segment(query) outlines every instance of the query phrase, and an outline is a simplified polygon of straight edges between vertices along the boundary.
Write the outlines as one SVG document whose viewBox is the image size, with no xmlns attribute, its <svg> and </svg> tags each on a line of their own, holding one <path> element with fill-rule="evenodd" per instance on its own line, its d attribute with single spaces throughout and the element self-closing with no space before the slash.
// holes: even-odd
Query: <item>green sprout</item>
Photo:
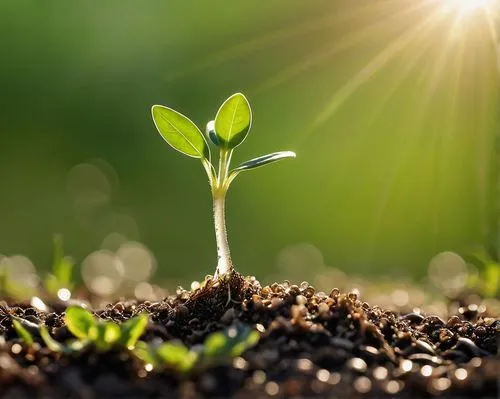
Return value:
<svg viewBox="0 0 500 399">
<path fill-rule="evenodd" d="M 29 346 L 33 345 L 34 341 L 32 332 L 37 328 L 37 325 L 26 320 L 14 316 L 12 319 L 12 324 L 18 336 L 25 345 Z"/>
<path fill-rule="evenodd" d="M 73 306 L 66 309 L 65 323 L 68 329 L 76 338 L 64 344 L 53 339 L 45 326 L 36 324 L 18 317 L 12 316 L 12 322 L 13 326 L 18 336 L 26 345 L 30 346 L 34 343 L 33 334 L 39 335 L 50 350 L 57 353 L 74 354 L 92 345 L 98 352 L 105 352 L 115 347 L 126 348 L 130 350 L 134 349 L 140 337 L 144 332 L 148 322 L 148 318 L 147 314 L 142 314 L 132 318 L 120 324 L 109 321 L 104 321 L 96 319 L 89 311 L 77 306 Z"/>
<path fill-rule="evenodd" d="M 62 236 L 56 235 L 54 238 L 54 257 L 52 267 L 52 272 L 45 277 L 44 282 L 44 286 L 47 292 L 56 297 L 59 291 L 59 290 L 65 288 L 71 291 L 74 285 L 72 281 L 72 272 L 74 265 L 72 258 L 64 255 Z"/>
<path fill-rule="evenodd" d="M 154 369 L 163 368 L 173 370 L 182 374 L 190 372 L 195 366 L 199 358 L 199 353 L 186 347 L 182 342 L 173 340 L 173 341 L 163 343 L 157 346 L 152 345 L 142 341 L 138 342 L 134 350 L 135 356 Z"/>
<path fill-rule="evenodd" d="M 103 352 L 107 351 L 116 346 L 132 349 L 147 326 L 148 318 L 147 314 L 142 314 L 128 320 L 120 325 L 113 322 L 97 320 L 89 311 L 77 306 L 71 306 L 66 311 L 65 322 L 68 329 L 82 344 L 82 346 L 93 345 L 98 351 Z"/>
<path fill-rule="evenodd" d="M 189 118 L 170 108 L 160 105 L 153 105 L 152 110 L 152 116 L 157 130 L 167 143 L 178 151 L 188 156 L 200 159 L 207 174 L 212 194 L 215 231 L 218 257 L 218 262 L 215 274 L 216 278 L 233 272 L 234 269 L 230 254 L 225 221 L 225 199 L 227 191 L 231 183 L 240 172 L 256 168 L 282 159 L 295 157 L 295 153 L 290 151 L 277 152 L 252 159 L 243 163 L 231 170 L 230 166 L 233 150 L 242 143 L 248 134 L 252 123 L 252 114 L 250 106 L 245 96 L 239 92 L 229 97 L 221 106 L 216 115 L 215 120 L 208 122 L 206 130 L 208 137 L 213 145 L 219 150 L 218 165 L 218 171 L 212 163 L 210 149 L 204 136 L 200 130 Z"/>
<path fill-rule="evenodd" d="M 248 349 L 256 345 L 260 339 L 260 335 L 258 331 L 250 328 L 244 325 L 239 325 L 237 326 L 232 326 L 223 331 L 215 332 L 209 335 L 205 341 L 203 347 L 203 354 L 206 360 L 208 358 L 210 363 L 215 363 L 240 356 L 243 353 Z"/>
<path fill-rule="evenodd" d="M 477 290 L 480 295 L 486 298 L 495 298 L 500 296 L 500 264 L 485 248 L 480 248 L 470 253 L 465 255 L 467 260 L 469 260 L 469 264 L 473 266 L 469 273 L 467 280 L 467 287 L 471 289 Z"/>
<path fill-rule="evenodd" d="M 170 369 L 182 374 L 188 373 L 192 371 L 196 368 L 201 369 L 211 367 L 222 363 L 226 363 L 234 358 L 239 356 L 248 349 L 256 345 L 260 338 L 260 334 L 256 331 L 245 325 L 231 326 L 227 330 L 212 333 L 208 336 L 203 344 L 192 348 L 186 347 L 182 342 L 174 340 L 154 346 L 141 341 L 137 343 L 133 353 L 141 360 L 154 369 Z"/>
<path fill-rule="evenodd" d="M 37 325 L 26 320 L 14 317 L 12 321 L 15 329 L 18 335 L 25 344 L 32 345 L 33 341 L 33 337 L 32 333 L 38 333 L 47 347 L 53 352 L 69 354 L 77 353 L 86 348 L 92 345 L 98 352 L 105 352 L 115 347 L 120 347 L 133 350 L 138 340 L 145 330 L 148 322 L 148 316 L 144 314 L 139 315 L 119 324 L 109 321 L 105 321 L 97 320 L 89 311 L 77 306 L 71 306 L 66 311 L 65 322 L 68 329 L 76 338 L 65 344 L 59 342 L 53 339 L 45 326 L 41 325 Z"/>
</svg>

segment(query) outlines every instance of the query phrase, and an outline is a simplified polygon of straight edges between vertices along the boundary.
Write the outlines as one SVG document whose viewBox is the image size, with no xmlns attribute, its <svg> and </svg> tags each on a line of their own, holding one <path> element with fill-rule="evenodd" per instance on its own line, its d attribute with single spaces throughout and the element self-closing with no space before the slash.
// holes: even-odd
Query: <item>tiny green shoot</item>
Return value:
<svg viewBox="0 0 500 399">
<path fill-rule="evenodd" d="M 205 358 L 212 359 L 221 359 L 238 357 L 249 348 L 257 344 L 260 338 L 258 331 L 250 329 L 250 328 L 244 325 L 239 325 L 237 326 L 232 326 L 223 331 L 213 333 L 205 340 L 203 352 Z"/>
<path fill-rule="evenodd" d="M 71 348 L 70 346 L 66 346 L 52 338 L 48 330 L 45 326 L 40 326 L 40 335 L 45 344 L 50 351 L 57 353 L 72 353 Z"/>
<path fill-rule="evenodd" d="M 121 324 L 117 324 L 110 321 L 97 320 L 89 311 L 77 306 L 71 306 L 66 311 L 65 322 L 68 329 L 80 342 L 82 347 L 89 345 L 93 345 L 98 351 L 103 352 L 107 351 L 116 346 L 133 349 L 135 345 L 147 326 L 148 317 L 145 313 L 132 318 Z"/>
<path fill-rule="evenodd" d="M 45 277 L 44 282 L 44 286 L 47 292 L 53 296 L 57 296 L 59 290 L 65 288 L 71 291 L 74 286 L 72 279 L 72 272 L 74 267 L 74 263 L 71 257 L 64 255 L 62 236 L 56 235 L 53 240 L 54 242 L 54 251 L 52 268 L 52 272 Z"/>
<path fill-rule="evenodd" d="M 34 342 L 33 336 L 28 330 L 28 326 L 22 325 L 26 323 L 23 322 L 30 323 L 28 321 L 15 317 L 12 318 L 12 323 L 15 330 L 18 336 L 22 341 L 22 342 L 28 346 L 31 346 Z"/>
<path fill-rule="evenodd" d="M 206 132 L 210 142 L 218 149 L 218 166 L 217 170 L 212 161 L 210 149 L 207 141 L 201 131 L 189 118 L 170 108 L 160 105 L 153 105 L 152 110 L 152 118 L 159 133 L 169 145 L 178 151 L 188 156 L 199 159 L 207 174 L 212 195 L 215 231 L 218 257 L 218 262 L 215 274 L 216 278 L 233 272 L 234 268 L 231 258 L 225 221 L 225 200 L 228 188 L 237 175 L 241 172 L 259 167 L 283 159 L 295 157 L 295 153 L 290 151 L 277 152 L 252 159 L 241 164 L 234 169 L 230 169 L 231 160 L 234 149 L 244 141 L 250 130 L 252 122 L 252 114 L 249 102 L 243 94 L 237 93 L 229 97 L 220 107 L 213 121 L 208 122 Z"/>
<path fill-rule="evenodd" d="M 150 364 L 152 368 L 157 369 L 161 368 L 170 369 L 182 374 L 190 372 L 195 366 L 199 357 L 199 353 L 186 347 L 182 342 L 173 340 L 168 342 L 163 343 L 157 346 L 150 345 L 142 341 L 138 342 L 134 350 L 134 354 L 142 361 L 146 364 Z"/>
<path fill-rule="evenodd" d="M 134 350 L 134 354 L 146 364 L 150 364 L 153 369 L 170 369 L 182 374 L 191 372 L 195 368 L 203 369 L 227 362 L 240 355 L 248 349 L 257 344 L 260 338 L 258 331 L 254 330 L 247 326 L 241 325 L 239 326 L 233 326 L 223 331 L 211 333 L 206 339 L 203 345 L 190 348 L 186 347 L 182 342 L 174 340 L 163 343 L 157 346 L 151 345 L 141 341 L 138 342 Z"/>
<path fill-rule="evenodd" d="M 467 282 L 467 287 L 470 289 L 477 290 L 481 296 L 488 298 L 496 298 L 500 296 L 500 263 L 493 255 L 483 248 L 479 248 L 474 251 L 465 255 L 465 259 L 469 261 L 469 264 L 473 266 L 468 275 Z"/>
<path fill-rule="evenodd" d="M 65 318 L 65 322 L 68 329 L 76 338 L 65 344 L 59 342 L 53 339 L 45 326 L 36 324 L 18 317 L 12 315 L 12 323 L 15 330 L 20 339 L 28 346 L 33 344 L 33 334 L 39 335 L 51 351 L 69 354 L 78 352 L 91 345 L 95 347 L 98 352 L 105 352 L 115 347 L 121 347 L 133 350 L 138 340 L 145 330 L 148 322 L 148 316 L 145 314 L 141 314 L 130 319 L 120 324 L 109 321 L 97 320 L 89 311 L 77 306 L 72 306 L 67 309 Z"/>
</svg>

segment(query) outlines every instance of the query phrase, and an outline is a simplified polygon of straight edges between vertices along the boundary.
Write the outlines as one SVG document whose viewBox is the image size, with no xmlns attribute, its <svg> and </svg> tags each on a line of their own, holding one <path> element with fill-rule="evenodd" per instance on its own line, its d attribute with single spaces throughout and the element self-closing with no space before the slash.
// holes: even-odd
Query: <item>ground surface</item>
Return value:
<svg viewBox="0 0 500 399">
<path fill-rule="evenodd" d="M 243 398 L 273 397 L 427 397 L 431 396 L 458 397 L 498 397 L 498 377 L 500 370 L 498 343 L 500 320 L 482 306 L 468 304 L 447 320 L 423 313 L 398 314 L 364 303 L 353 293 L 342 293 L 335 289 L 330 293 L 317 293 L 307 283 L 300 286 L 283 283 L 261 288 L 255 279 L 245 279 L 240 292 L 233 291 L 233 301 L 227 302 L 227 287 L 213 287 L 210 292 L 182 292 L 158 302 L 120 302 L 94 312 L 100 317 L 120 322 L 146 310 L 150 315 L 150 321 L 142 341 L 180 339 L 189 346 L 201 343 L 209 333 L 237 323 L 248 324 L 262 333 L 258 344 L 230 363 L 182 377 L 171 371 L 147 372 L 142 363 L 125 351 L 116 351 L 99 354 L 91 350 L 74 357 L 54 355 L 41 343 L 28 350 L 22 347 L 12 326 L 11 314 L 48 326 L 53 336 L 62 341 L 70 337 L 63 320 L 63 306 L 52 312 L 42 312 L 28 305 L 0 304 L 0 333 L 6 341 L 0 350 L 0 398 L 42 397 L 100 398 L 111 397 L 129 398 L 150 397 L 232 397 Z"/>
</svg>

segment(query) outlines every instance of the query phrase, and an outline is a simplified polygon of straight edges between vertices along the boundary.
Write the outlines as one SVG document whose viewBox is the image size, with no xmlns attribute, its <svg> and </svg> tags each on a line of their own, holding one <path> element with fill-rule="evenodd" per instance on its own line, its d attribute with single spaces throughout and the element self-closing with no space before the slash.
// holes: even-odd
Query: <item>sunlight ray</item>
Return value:
<svg viewBox="0 0 500 399">
<path fill-rule="evenodd" d="M 458 55 L 459 64 L 456 67 L 456 73 L 454 86 L 454 93 L 452 93 L 452 103 L 450 107 L 450 122 L 446 133 L 446 137 L 433 137 L 435 168 L 434 174 L 437 179 L 435 185 L 435 190 L 432 192 L 438 192 L 434 197 L 433 231 L 435 239 L 439 231 L 439 205 L 440 177 L 441 173 L 439 160 L 447 158 L 443 153 L 444 143 L 449 136 L 452 130 L 451 123 L 456 112 L 456 101 L 458 94 L 458 87 L 464 54 L 463 41 L 460 41 L 460 51 Z M 381 197 L 369 235 L 365 256 L 368 261 L 373 254 L 377 236 L 380 230 L 383 218 L 394 183 L 397 173 L 403 160 L 407 159 L 410 148 L 411 140 L 407 139 L 401 146 L 401 150 L 398 152 L 396 162 L 392 163 L 393 167 L 384 187 Z M 434 64 L 430 85 L 433 90 L 428 90 L 426 97 L 423 101 L 424 106 L 420 109 L 419 120 L 423 120 L 431 103 L 430 100 L 439 83 L 445 66 L 454 42 L 457 38 L 456 34 L 461 16 L 457 15 L 454 20 L 447 36 L 444 46 L 446 50 L 442 52 Z M 436 140 L 439 141 L 436 145 Z"/>
<path fill-rule="evenodd" d="M 459 32 L 461 34 L 460 25 L 464 16 L 463 11 L 457 10 L 456 14 L 451 27 L 449 31 L 445 42 L 442 50 L 434 66 L 431 78 L 428 85 L 428 98 L 431 98 L 439 84 L 441 83 L 442 76 L 445 70 L 446 63 L 450 53 L 453 48 L 453 42 L 458 40 L 463 41 L 463 36 L 459 36 Z"/>
<path fill-rule="evenodd" d="M 367 243 L 365 247 L 365 258 L 368 262 L 372 257 L 375 249 L 376 241 L 382 225 L 383 217 L 387 208 L 390 195 L 394 186 L 394 182 L 404 160 L 407 159 L 413 142 L 418 132 L 414 128 L 411 135 L 406 135 L 397 152 L 395 161 L 391 165 L 391 169 L 386 180 L 380 196 L 379 201 L 375 209 L 368 235 Z M 408 67 L 405 67 L 404 74 L 401 74 L 397 80 L 398 85 L 403 81 L 422 58 L 426 51 L 430 48 L 432 41 L 428 39 L 434 31 L 428 30 L 426 36 L 419 38 L 427 44 L 421 48 L 419 52 L 415 52 L 413 57 L 409 62 Z M 415 120 L 416 124 L 424 119 L 427 113 L 430 103 L 426 100 L 423 106 L 416 111 Z M 393 85 L 390 92 L 392 96 L 398 86 Z M 389 100 L 387 96 L 385 102 Z"/>
<path fill-rule="evenodd" d="M 449 60 L 450 54 L 454 49 L 454 45 L 457 40 L 462 44 L 461 48 L 463 52 L 463 36 L 459 36 L 460 32 L 460 25 L 465 15 L 463 10 L 457 9 L 455 13 L 453 21 L 441 51 L 433 66 L 427 85 L 425 101 L 429 103 L 443 81 L 443 74 L 450 72 L 447 66 Z M 441 185 L 441 179 L 442 172 L 440 168 L 441 164 L 440 160 L 447 158 L 443 153 L 447 148 L 444 144 L 447 140 L 452 120 L 450 115 L 450 122 L 447 126 L 446 132 L 439 135 L 435 135 L 431 138 L 432 142 L 431 146 L 432 150 L 434 167 L 433 170 L 434 188 L 431 192 L 433 197 L 429 200 L 434 204 L 431 208 L 433 210 L 432 217 L 432 235 L 435 244 L 440 234 L 440 219 L 439 204 L 442 190 Z M 453 95 L 451 109 L 453 111 L 455 107 L 456 97 L 458 93 L 458 79 L 453 87 L 454 91 Z M 459 58 L 459 62 L 463 62 L 462 58 Z"/>
<path fill-rule="evenodd" d="M 380 20 L 353 33 L 350 33 L 338 38 L 317 50 L 313 56 L 309 55 L 306 59 L 285 68 L 250 90 L 256 94 L 272 88 L 293 78 L 303 72 L 339 53 L 349 49 L 361 43 L 380 31 L 380 28 L 391 26 L 391 23 L 396 21 L 401 18 L 408 17 L 412 13 L 421 9 L 429 3 L 423 2 L 414 4 L 413 6 L 394 13 L 386 19 Z"/>
<path fill-rule="evenodd" d="M 386 47 L 376 56 L 349 81 L 335 93 L 329 103 L 318 115 L 313 122 L 312 130 L 316 129 L 325 123 L 348 98 L 365 82 L 374 75 L 392 59 L 396 55 L 410 43 L 423 29 L 427 29 L 444 17 L 441 12 L 436 12 L 424 20 L 411 29 L 407 30 L 404 34 L 396 39 Z"/>
<path fill-rule="evenodd" d="M 205 58 L 193 63 L 192 67 L 185 68 L 182 70 L 174 72 L 166 76 L 167 81 L 171 81 L 184 78 L 214 66 L 220 65 L 238 58 L 246 56 L 276 44 L 284 40 L 288 39 L 328 27 L 339 15 L 335 13 L 331 13 L 324 17 L 319 21 L 315 20 L 306 22 L 295 29 L 284 28 L 273 32 L 264 34 L 241 43 L 227 47 Z"/>
<path fill-rule="evenodd" d="M 448 160 L 451 148 L 450 141 L 456 128 L 457 101 L 459 96 L 463 62 L 465 54 L 465 46 L 463 40 L 458 40 L 458 47 L 453 68 L 448 68 L 446 73 L 453 73 L 453 79 L 451 87 L 450 104 L 448 110 L 448 119 L 447 128 L 440 134 L 434 135 L 433 139 L 434 155 L 434 171 L 433 175 L 434 181 L 433 197 L 434 205 L 432 208 L 434 212 L 433 217 L 433 230 L 434 244 L 438 250 L 437 245 L 440 232 L 440 200 L 442 196 L 443 188 L 443 177 L 444 173 L 443 168 L 444 162 Z M 448 42 L 446 55 L 450 53 L 452 49 L 453 42 L 452 42 L 451 33 Z M 443 63 L 441 73 L 444 69 L 447 61 L 442 58 L 438 61 Z"/>
<path fill-rule="evenodd" d="M 169 81 L 177 80 L 201 71 L 251 54 L 272 46 L 285 40 L 289 39 L 331 27 L 334 21 L 344 18 L 348 19 L 354 17 L 360 12 L 360 8 L 342 13 L 340 13 L 336 10 L 317 19 L 308 20 L 292 29 L 288 27 L 258 36 L 244 42 L 227 47 L 197 62 L 190 68 L 186 68 L 181 71 L 174 72 L 165 78 Z M 375 7 L 379 7 L 379 5 L 373 3 L 364 6 L 363 11 L 369 11 Z M 398 1 L 396 0 L 387 0 L 390 1 Z"/>
<path fill-rule="evenodd" d="M 500 74 L 500 40 L 499 35 L 500 29 L 500 3 L 498 3 L 496 10 L 485 8 L 483 10 L 487 23 L 490 33 L 493 45 L 496 46 L 497 54 L 498 58 L 497 60 L 499 72 Z M 495 23 L 494 19 L 495 17 L 498 21 L 497 23 L 499 26 L 495 27 Z"/>
</svg>

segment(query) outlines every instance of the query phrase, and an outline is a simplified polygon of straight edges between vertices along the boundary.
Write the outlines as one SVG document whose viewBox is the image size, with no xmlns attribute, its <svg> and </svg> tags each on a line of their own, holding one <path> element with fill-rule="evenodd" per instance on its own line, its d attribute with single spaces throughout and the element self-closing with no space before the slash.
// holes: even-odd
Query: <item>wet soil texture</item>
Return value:
<svg viewBox="0 0 500 399">
<path fill-rule="evenodd" d="M 423 313 L 395 313 L 364 302 L 354 293 L 343 293 L 336 289 L 329 293 L 317 292 L 305 282 L 298 286 L 287 282 L 263 287 L 253 278 L 245 278 L 232 291 L 229 302 L 227 287 L 212 285 L 210 289 L 194 292 L 182 291 L 159 302 L 119 302 L 93 312 L 98 317 L 120 323 L 141 312 L 149 312 L 150 318 L 147 330 L 140 339 L 147 342 L 177 339 L 190 346 L 202 343 L 209 333 L 237 324 L 248 325 L 260 331 L 261 337 L 257 345 L 227 363 L 182 376 L 171 370 L 150 370 L 126 349 L 99 353 L 91 349 L 74 356 L 56 354 L 49 351 L 38 336 L 32 348 L 22 345 L 12 326 L 11 316 L 16 315 L 32 322 L 45 324 L 56 339 L 63 341 L 72 337 L 64 324 L 64 306 L 53 306 L 53 312 L 42 312 L 28 305 L 0 304 L 0 334 L 4 339 L 0 351 L 0 398 L 74 398 L 233 397 L 237 398 L 284 397 L 378 398 L 385 397 L 450 397 L 498 398 L 500 359 L 498 352 L 500 320 L 483 307 L 471 303 L 446 320 Z"/>
</svg>

